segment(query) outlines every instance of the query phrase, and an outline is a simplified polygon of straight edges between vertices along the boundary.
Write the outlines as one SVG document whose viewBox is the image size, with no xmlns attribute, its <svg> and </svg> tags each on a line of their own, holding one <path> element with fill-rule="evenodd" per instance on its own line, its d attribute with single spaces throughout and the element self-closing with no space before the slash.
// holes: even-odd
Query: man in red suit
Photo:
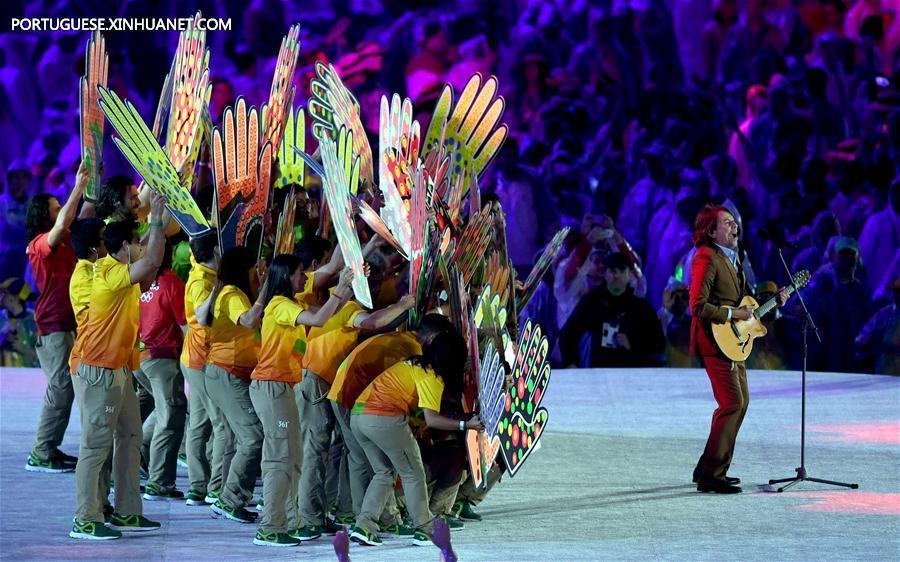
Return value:
<svg viewBox="0 0 900 562">
<path fill-rule="evenodd" d="M 720 206 L 706 205 L 695 219 L 694 242 L 698 249 L 693 259 L 691 269 L 690 306 L 693 316 L 691 330 L 691 354 L 699 357 L 708 375 L 718 407 L 713 414 L 710 433 L 705 449 L 694 471 L 694 479 L 700 492 L 741 493 L 740 479 L 726 476 L 733 454 L 736 438 L 749 404 L 749 393 L 744 362 L 735 362 L 728 359 L 720 352 L 711 335 L 711 324 L 750 319 L 752 309 L 738 307 L 743 297 L 750 294 L 738 254 L 739 226 L 731 212 Z"/>
</svg>

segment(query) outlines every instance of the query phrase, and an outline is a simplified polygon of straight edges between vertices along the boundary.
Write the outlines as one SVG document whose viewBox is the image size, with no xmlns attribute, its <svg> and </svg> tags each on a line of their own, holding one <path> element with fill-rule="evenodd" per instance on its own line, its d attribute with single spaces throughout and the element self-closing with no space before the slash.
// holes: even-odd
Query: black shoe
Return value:
<svg viewBox="0 0 900 562">
<path fill-rule="evenodd" d="M 741 483 L 741 479 L 737 477 L 731 477 L 725 476 L 724 479 L 727 483 L 732 485 L 736 485 Z M 696 468 L 694 470 L 692 479 L 693 483 L 698 483 L 700 479 L 699 470 L 700 469 Z"/>
<path fill-rule="evenodd" d="M 64 453 L 61 450 L 57 449 L 52 456 L 56 459 L 67 465 L 75 466 L 77 464 L 78 458 Z"/>
<path fill-rule="evenodd" d="M 703 479 L 698 482 L 697 486 L 697 490 L 701 492 L 711 492 L 719 494 L 734 494 L 743 492 L 741 488 L 728 483 L 726 480 L 714 479 Z"/>
</svg>

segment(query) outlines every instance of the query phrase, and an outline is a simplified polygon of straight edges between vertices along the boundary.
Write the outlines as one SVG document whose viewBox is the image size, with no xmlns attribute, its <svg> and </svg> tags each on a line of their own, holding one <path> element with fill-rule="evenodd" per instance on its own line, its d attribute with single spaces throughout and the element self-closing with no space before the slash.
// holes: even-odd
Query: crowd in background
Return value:
<svg viewBox="0 0 900 562">
<path fill-rule="evenodd" d="M 480 183 L 483 192 L 496 194 L 506 215 L 509 257 L 523 279 L 544 246 L 563 225 L 572 227 L 564 248 L 524 314 L 540 322 L 553 344 L 555 366 L 690 366 L 688 289 L 694 217 L 706 201 L 724 202 L 741 222 L 742 260 L 760 303 L 788 281 L 777 247 L 792 269 L 809 269 L 813 279 L 803 292 L 823 339 L 809 338 L 811 370 L 900 373 L 900 74 L 900 16 L 890 0 L 751 0 L 606 2 L 525 0 L 437 2 L 316 1 L 303 3 L 221 0 L 171 3 L 165 14 L 185 16 L 200 8 L 207 17 L 231 17 L 234 32 L 209 32 L 213 121 L 240 95 L 256 106 L 266 101 L 281 37 L 293 21 L 303 25 L 295 105 L 304 105 L 315 60 L 330 61 L 357 97 L 372 146 L 376 148 L 380 97 L 395 92 L 411 98 L 424 129 L 445 82 L 459 92 L 473 72 L 498 75 L 510 137 Z M 64 202 L 79 162 L 77 82 L 83 70 L 86 33 L 6 33 L 0 37 L 0 153 L 4 180 L 0 197 L 0 262 L 3 315 L 3 364 L 33 365 L 32 273 L 26 267 L 25 211 L 30 198 L 45 192 Z M 150 123 L 177 39 L 177 33 L 108 34 L 110 87 L 133 103 Z M 797 369 L 801 362 L 803 317 L 796 300 L 765 318 L 770 335 L 758 342 L 749 367 Z M 84 16 L 60 2 L 11 2 L 12 16 Z M 107 136 L 104 157 L 106 175 L 134 173 Z M 123 1 L 111 15 L 126 17 L 159 16 L 160 5 Z M 198 185 L 212 183 L 207 170 Z"/>
</svg>

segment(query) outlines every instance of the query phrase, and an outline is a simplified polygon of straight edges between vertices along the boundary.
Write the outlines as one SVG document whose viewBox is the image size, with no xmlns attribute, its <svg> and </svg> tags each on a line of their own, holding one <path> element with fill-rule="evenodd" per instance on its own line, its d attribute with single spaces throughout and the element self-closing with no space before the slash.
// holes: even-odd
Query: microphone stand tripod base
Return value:
<svg viewBox="0 0 900 562">
<path fill-rule="evenodd" d="M 846 487 L 852 489 L 858 489 L 859 485 L 855 483 L 846 483 L 808 477 L 805 467 L 798 467 L 796 470 L 797 476 L 790 478 L 768 480 L 770 485 L 782 483 L 788 483 L 780 487 L 775 490 L 780 493 L 800 482 L 807 481 L 832 485 Z"/>
</svg>

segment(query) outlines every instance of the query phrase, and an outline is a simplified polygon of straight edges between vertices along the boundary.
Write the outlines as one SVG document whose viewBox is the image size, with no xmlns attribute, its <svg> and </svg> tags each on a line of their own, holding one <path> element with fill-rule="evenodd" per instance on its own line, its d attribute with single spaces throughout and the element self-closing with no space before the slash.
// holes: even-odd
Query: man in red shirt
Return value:
<svg viewBox="0 0 900 562">
<path fill-rule="evenodd" d="M 148 290 L 140 296 L 140 336 L 142 345 L 140 370 L 135 373 L 139 381 L 152 392 L 156 417 L 149 453 L 148 466 L 149 477 L 143 498 L 147 500 L 179 500 L 184 498 L 183 493 L 175 488 L 177 456 L 184 432 L 187 400 L 184 391 L 184 380 L 179 368 L 179 358 L 186 325 L 184 302 L 185 284 L 171 269 L 172 245 L 167 243 L 162 264 Z"/>
<path fill-rule="evenodd" d="M 29 241 L 26 252 L 35 277 L 39 294 L 35 311 L 35 319 L 39 335 L 36 346 L 37 356 L 48 382 L 35 441 L 26 463 L 27 471 L 57 473 L 74 471 L 77 458 L 63 453 L 58 448 L 62 441 L 68 424 L 74 396 L 68 361 L 74 341 L 75 319 L 69 298 L 69 284 L 77 259 L 70 240 L 69 229 L 88 180 L 88 170 L 82 165 L 78 171 L 76 185 L 63 207 L 54 196 L 42 194 L 32 198 L 26 213 L 26 227 Z"/>
</svg>

